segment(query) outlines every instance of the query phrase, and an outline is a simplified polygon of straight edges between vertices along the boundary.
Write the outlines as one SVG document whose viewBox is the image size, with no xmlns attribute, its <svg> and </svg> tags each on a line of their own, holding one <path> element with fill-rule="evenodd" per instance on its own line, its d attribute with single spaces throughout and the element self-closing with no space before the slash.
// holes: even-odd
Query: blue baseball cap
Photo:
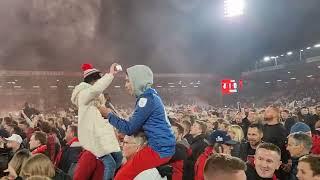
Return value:
<svg viewBox="0 0 320 180">
<path fill-rule="evenodd" d="M 290 134 L 294 133 L 303 132 L 301 133 L 306 133 L 311 132 L 311 128 L 306 124 L 302 122 L 298 122 L 292 126 L 290 130 Z"/>
<path fill-rule="evenodd" d="M 213 145 L 213 144 L 218 143 L 230 145 L 234 145 L 238 143 L 238 142 L 231 139 L 230 135 L 227 134 L 227 132 L 219 130 L 215 130 L 208 138 L 209 139 L 207 139 L 209 143 Z"/>
</svg>

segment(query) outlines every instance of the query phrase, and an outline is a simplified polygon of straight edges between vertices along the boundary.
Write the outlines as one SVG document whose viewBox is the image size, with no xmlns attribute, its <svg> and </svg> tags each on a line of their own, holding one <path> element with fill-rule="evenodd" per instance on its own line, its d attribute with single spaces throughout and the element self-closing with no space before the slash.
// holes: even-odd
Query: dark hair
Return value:
<svg viewBox="0 0 320 180">
<path fill-rule="evenodd" d="M 84 78 L 84 82 L 88 83 L 89 84 L 100 79 L 102 76 L 101 77 L 101 72 L 95 72 L 91 74 Z"/>
<path fill-rule="evenodd" d="M 260 143 L 256 149 L 256 151 L 259 149 L 264 149 L 276 152 L 281 158 L 281 151 L 279 147 L 271 143 L 261 143 L 261 145 Z"/>
<path fill-rule="evenodd" d="M 207 177 L 211 177 L 211 178 L 218 174 L 222 174 L 220 173 L 226 174 L 237 173 L 237 171 L 245 171 L 247 167 L 246 166 L 245 162 L 244 162 L 240 159 L 239 158 L 230 156 L 231 155 L 223 154 L 216 153 L 211 156 L 210 156 L 206 162 L 204 169 L 204 176 Z"/>
<path fill-rule="evenodd" d="M 78 127 L 75 125 L 70 125 L 69 127 L 72 131 L 73 132 L 75 137 L 78 137 Z"/>
<path fill-rule="evenodd" d="M 43 132 L 47 133 L 51 133 L 52 131 L 52 129 L 48 122 L 41 122 L 40 128 Z"/>
<path fill-rule="evenodd" d="M 304 162 L 309 164 L 312 171 L 314 177 L 315 176 L 320 175 L 320 156 L 318 155 L 306 155 L 299 159 L 299 162 Z"/>
<path fill-rule="evenodd" d="M 179 134 L 183 134 L 184 133 L 184 129 L 183 126 L 178 123 L 175 123 L 173 126 L 177 127 L 178 131 Z"/>
<path fill-rule="evenodd" d="M 35 140 L 38 140 L 41 144 L 42 145 L 46 145 L 47 143 L 47 134 L 43 132 L 39 131 L 37 131 L 33 133 Z"/>
<path fill-rule="evenodd" d="M 289 114 L 291 113 L 289 111 L 285 109 L 286 110 L 281 111 L 286 113 Z"/>
<path fill-rule="evenodd" d="M 7 123 L 7 125 L 12 123 L 12 119 L 9 117 L 4 117 L 3 120 L 6 125 Z"/>
<path fill-rule="evenodd" d="M 250 128 L 258 128 L 256 129 L 260 132 L 258 133 L 263 133 L 263 128 L 262 124 L 258 123 L 255 123 L 251 124 L 247 127 Z"/>
</svg>

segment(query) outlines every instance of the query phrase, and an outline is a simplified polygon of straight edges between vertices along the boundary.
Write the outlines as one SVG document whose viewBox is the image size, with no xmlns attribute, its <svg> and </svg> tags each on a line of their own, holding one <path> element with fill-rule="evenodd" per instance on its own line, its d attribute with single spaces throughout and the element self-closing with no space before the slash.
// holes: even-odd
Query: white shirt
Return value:
<svg viewBox="0 0 320 180">
<path fill-rule="evenodd" d="M 167 180 L 167 177 L 162 178 L 157 169 L 155 168 L 151 169 L 149 169 L 142 172 L 135 177 L 134 180 Z"/>
</svg>

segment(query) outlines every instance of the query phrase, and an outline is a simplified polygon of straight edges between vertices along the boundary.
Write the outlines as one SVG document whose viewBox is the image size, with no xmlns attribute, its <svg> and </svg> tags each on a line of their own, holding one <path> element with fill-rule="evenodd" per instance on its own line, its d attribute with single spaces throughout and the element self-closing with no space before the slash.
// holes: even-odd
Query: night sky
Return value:
<svg viewBox="0 0 320 180">
<path fill-rule="evenodd" d="M 86 1 L 70 4 L 70 10 L 60 10 L 58 6 L 47 11 L 40 9 L 47 6 L 41 6 L 34 10 L 36 1 L 2 0 L 0 4 L 0 63 L 0 69 L 62 70 L 69 71 L 79 71 L 81 63 L 91 62 L 101 69 L 107 69 L 111 62 L 116 61 L 126 66 L 137 64 L 147 64 L 157 73 L 198 73 L 237 74 L 253 66 L 254 62 L 266 55 L 278 55 L 293 50 L 310 46 L 320 41 L 320 0 L 247 0 L 247 8 L 244 16 L 231 19 L 223 18 L 223 0 L 136 0 L 132 1 L 124 0 L 95 0 L 96 4 L 85 3 Z M 91 27 L 90 22 L 94 22 L 95 26 Z M 62 0 L 49 0 L 53 2 Z M 55 15 L 53 19 L 51 14 Z"/>
</svg>

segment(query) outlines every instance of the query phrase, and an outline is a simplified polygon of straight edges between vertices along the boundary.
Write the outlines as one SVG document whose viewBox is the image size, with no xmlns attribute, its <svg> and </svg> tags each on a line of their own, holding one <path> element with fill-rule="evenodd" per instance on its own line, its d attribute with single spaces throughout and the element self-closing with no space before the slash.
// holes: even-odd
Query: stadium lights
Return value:
<svg viewBox="0 0 320 180">
<path fill-rule="evenodd" d="M 159 85 L 156 87 L 161 88 L 163 87 Z"/>
<path fill-rule="evenodd" d="M 174 88 L 176 86 L 169 86 L 170 88 Z"/>
<path fill-rule="evenodd" d="M 244 14 L 245 6 L 245 0 L 225 0 L 224 3 L 224 13 L 225 17 L 233 17 L 240 16 Z"/>
<path fill-rule="evenodd" d="M 292 73 L 290 72 L 289 70 L 288 74 Z"/>
<path fill-rule="evenodd" d="M 306 77 L 310 78 L 314 76 L 313 75 L 309 75 Z"/>
<path fill-rule="evenodd" d="M 314 45 L 315 48 L 319 48 L 320 46 L 320 44 L 318 44 Z"/>
<path fill-rule="evenodd" d="M 182 86 L 182 88 L 186 88 L 188 86 Z"/>
<path fill-rule="evenodd" d="M 122 86 L 113 86 L 116 88 L 120 88 Z"/>
<path fill-rule="evenodd" d="M 281 54 L 281 57 L 284 57 L 284 54 Z"/>
<path fill-rule="evenodd" d="M 266 84 L 270 84 L 270 82 L 268 81 L 266 82 L 264 83 Z"/>
<path fill-rule="evenodd" d="M 294 52 L 290 51 L 288 52 L 287 53 L 288 57 L 289 56 L 293 54 L 293 53 Z"/>
<path fill-rule="evenodd" d="M 198 88 L 200 86 L 195 86 L 193 87 Z"/>
<path fill-rule="evenodd" d="M 320 68 L 320 66 L 317 67 Z"/>
<path fill-rule="evenodd" d="M 301 49 L 300 52 L 303 52 L 305 50 Z"/>
<path fill-rule="evenodd" d="M 69 86 L 67 87 L 71 89 L 75 87 L 71 85 L 69 85 Z"/>
<path fill-rule="evenodd" d="M 266 56 L 266 58 L 265 56 L 263 60 L 266 62 L 270 61 L 270 57 L 268 56 Z"/>
<path fill-rule="evenodd" d="M 33 88 L 40 88 L 40 86 L 33 86 Z"/>
<path fill-rule="evenodd" d="M 295 77 L 293 77 L 289 79 L 293 80 L 297 80 L 296 79 Z"/>
<path fill-rule="evenodd" d="M 280 80 L 277 80 L 277 82 L 281 82 L 283 80 L 278 79 Z"/>
<path fill-rule="evenodd" d="M 309 50 L 312 48 L 310 47 L 305 48 L 308 50 Z"/>
</svg>

